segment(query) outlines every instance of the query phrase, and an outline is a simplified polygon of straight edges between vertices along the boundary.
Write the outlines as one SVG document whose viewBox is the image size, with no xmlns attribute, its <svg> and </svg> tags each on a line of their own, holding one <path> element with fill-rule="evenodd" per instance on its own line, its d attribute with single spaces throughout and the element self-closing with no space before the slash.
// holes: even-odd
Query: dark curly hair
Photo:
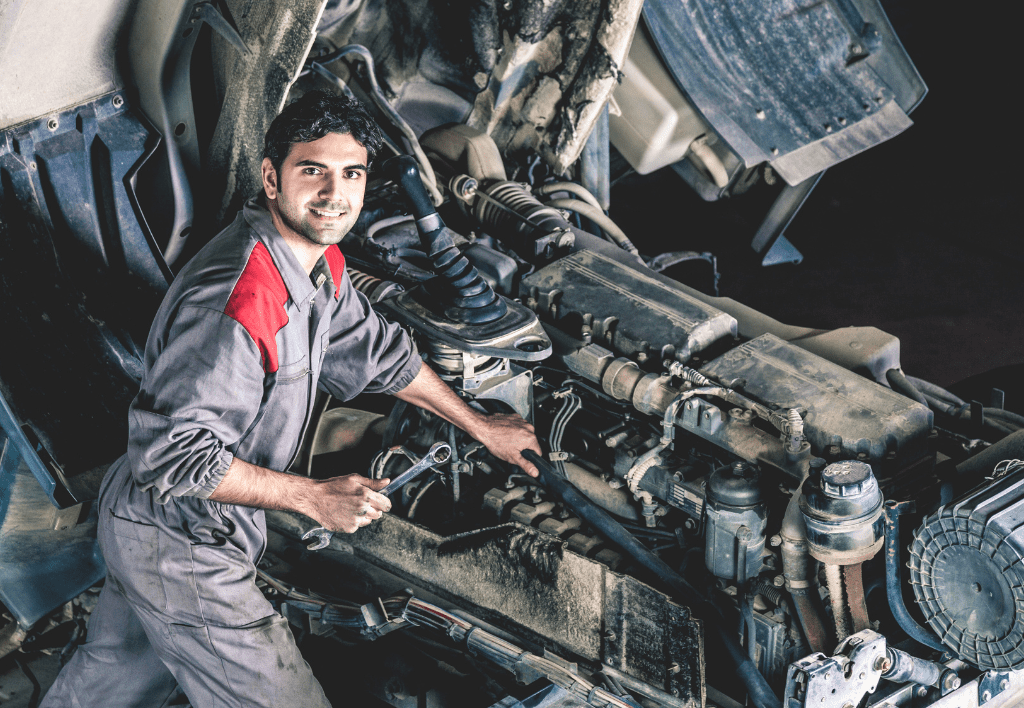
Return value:
<svg viewBox="0 0 1024 708">
<path fill-rule="evenodd" d="M 315 90 L 305 94 L 290 104 L 273 120 L 265 136 L 264 158 L 269 158 L 274 168 L 278 172 L 294 143 L 315 141 L 331 133 L 351 134 L 367 151 L 369 165 L 383 145 L 383 138 L 378 126 L 363 106 L 355 99 Z"/>
</svg>

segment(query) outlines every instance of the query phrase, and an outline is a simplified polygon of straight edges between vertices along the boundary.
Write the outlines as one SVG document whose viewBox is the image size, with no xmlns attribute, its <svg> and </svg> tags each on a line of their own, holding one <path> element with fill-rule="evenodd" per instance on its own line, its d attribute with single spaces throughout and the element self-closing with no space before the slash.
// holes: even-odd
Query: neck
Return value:
<svg viewBox="0 0 1024 708">
<path fill-rule="evenodd" d="M 305 272 L 309 275 L 326 250 L 327 246 L 314 243 L 296 232 L 285 223 L 280 214 L 275 201 L 267 199 L 267 205 L 273 222 L 279 233 L 290 248 Z"/>
</svg>

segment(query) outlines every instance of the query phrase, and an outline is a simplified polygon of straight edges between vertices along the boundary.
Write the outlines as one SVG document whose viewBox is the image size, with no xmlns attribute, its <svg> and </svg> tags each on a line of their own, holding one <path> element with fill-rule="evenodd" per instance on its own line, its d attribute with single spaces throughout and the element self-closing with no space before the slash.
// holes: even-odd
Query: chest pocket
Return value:
<svg viewBox="0 0 1024 708">
<path fill-rule="evenodd" d="M 287 364 L 283 364 L 279 367 L 276 378 L 277 385 L 292 385 L 306 382 L 310 374 L 310 369 L 308 360 L 306 356 L 302 356 L 298 361 Z"/>
</svg>

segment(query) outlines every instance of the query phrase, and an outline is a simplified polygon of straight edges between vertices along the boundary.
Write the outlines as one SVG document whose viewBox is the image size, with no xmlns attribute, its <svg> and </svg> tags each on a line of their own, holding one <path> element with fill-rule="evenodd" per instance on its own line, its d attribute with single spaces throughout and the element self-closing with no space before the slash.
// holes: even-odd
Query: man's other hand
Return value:
<svg viewBox="0 0 1024 708">
<path fill-rule="evenodd" d="M 501 460 L 519 466 L 530 476 L 537 477 L 539 473 L 535 465 L 522 456 L 521 451 L 527 449 L 535 451 L 538 455 L 542 454 L 540 446 L 535 434 L 535 427 L 517 414 L 492 414 L 485 417 L 472 432 L 475 438 L 485 445 L 490 452 Z"/>
<path fill-rule="evenodd" d="M 378 492 L 389 484 L 389 479 L 373 480 L 358 474 L 351 474 L 320 481 L 315 488 L 316 498 L 312 501 L 314 513 L 308 514 L 326 528 L 338 532 L 351 533 L 379 518 L 391 508 L 391 500 Z"/>
</svg>

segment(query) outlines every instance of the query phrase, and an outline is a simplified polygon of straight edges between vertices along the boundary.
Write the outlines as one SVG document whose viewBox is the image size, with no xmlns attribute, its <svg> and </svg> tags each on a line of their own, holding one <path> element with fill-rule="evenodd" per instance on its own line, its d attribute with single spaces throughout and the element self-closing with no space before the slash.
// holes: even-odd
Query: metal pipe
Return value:
<svg viewBox="0 0 1024 708">
<path fill-rule="evenodd" d="M 892 663 L 890 669 L 882 674 L 882 678 L 895 683 L 911 683 L 935 687 L 939 686 L 944 675 L 948 670 L 945 665 L 915 657 L 903 651 L 887 646 L 887 656 Z"/>
<path fill-rule="evenodd" d="M 829 593 L 836 633 L 837 642 L 841 642 L 850 635 L 849 626 L 846 620 L 846 609 L 844 597 L 841 567 L 839 565 L 826 563 L 825 567 L 826 581 Z"/>
<path fill-rule="evenodd" d="M 806 535 L 806 528 L 799 506 L 802 489 L 802 484 L 794 492 L 787 506 L 780 533 L 783 570 L 787 590 L 793 599 L 797 617 L 809 645 L 814 652 L 828 653 L 830 637 L 813 596 L 817 591 L 815 587 L 814 576 L 809 567 L 811 563 Z"/>
<path fill-rule="evenodd" d="M 899 535 L 899 516 L 905 508 L 915 502 L 901 502 L 889 501 L 884 504 L 883 515 L 885 522 L 886 588 L 890 609 L 901 628 L 914 640 L 938 651 L 947 652 L 948 648 L 930 631 L 917 623 L 906 608 L 902 595 L 900 568 Z"/>
<path fill-rule="evenodd" d="M 579 516 L 657 577 L 676 593 L 681 601 L 690 606 L 697 615 L 704 618 L 726 650 L 738 677 L 742 680 L 753 703 L 760 708 L 781 708 L 781 704 L 753 663 L 748 657 L 716 607 L 707 600 L 691 585 L 664 561 L 652 553 L 602 509 L 588 499 L 565 480 L 561 479 L 546 460 L 531 450 L 525 450 L 521 453 L 539 469 L 539 480 L 545 487 Z"/>
<path fill-rule="evenodd" d="M 852 622 L 852 629 L 854 633 L 870 628 L 870 622 L 863 582 L 863 563 L 857 563 L 843 566 L 842 571 L 845 592 Z"/>
</svg>

